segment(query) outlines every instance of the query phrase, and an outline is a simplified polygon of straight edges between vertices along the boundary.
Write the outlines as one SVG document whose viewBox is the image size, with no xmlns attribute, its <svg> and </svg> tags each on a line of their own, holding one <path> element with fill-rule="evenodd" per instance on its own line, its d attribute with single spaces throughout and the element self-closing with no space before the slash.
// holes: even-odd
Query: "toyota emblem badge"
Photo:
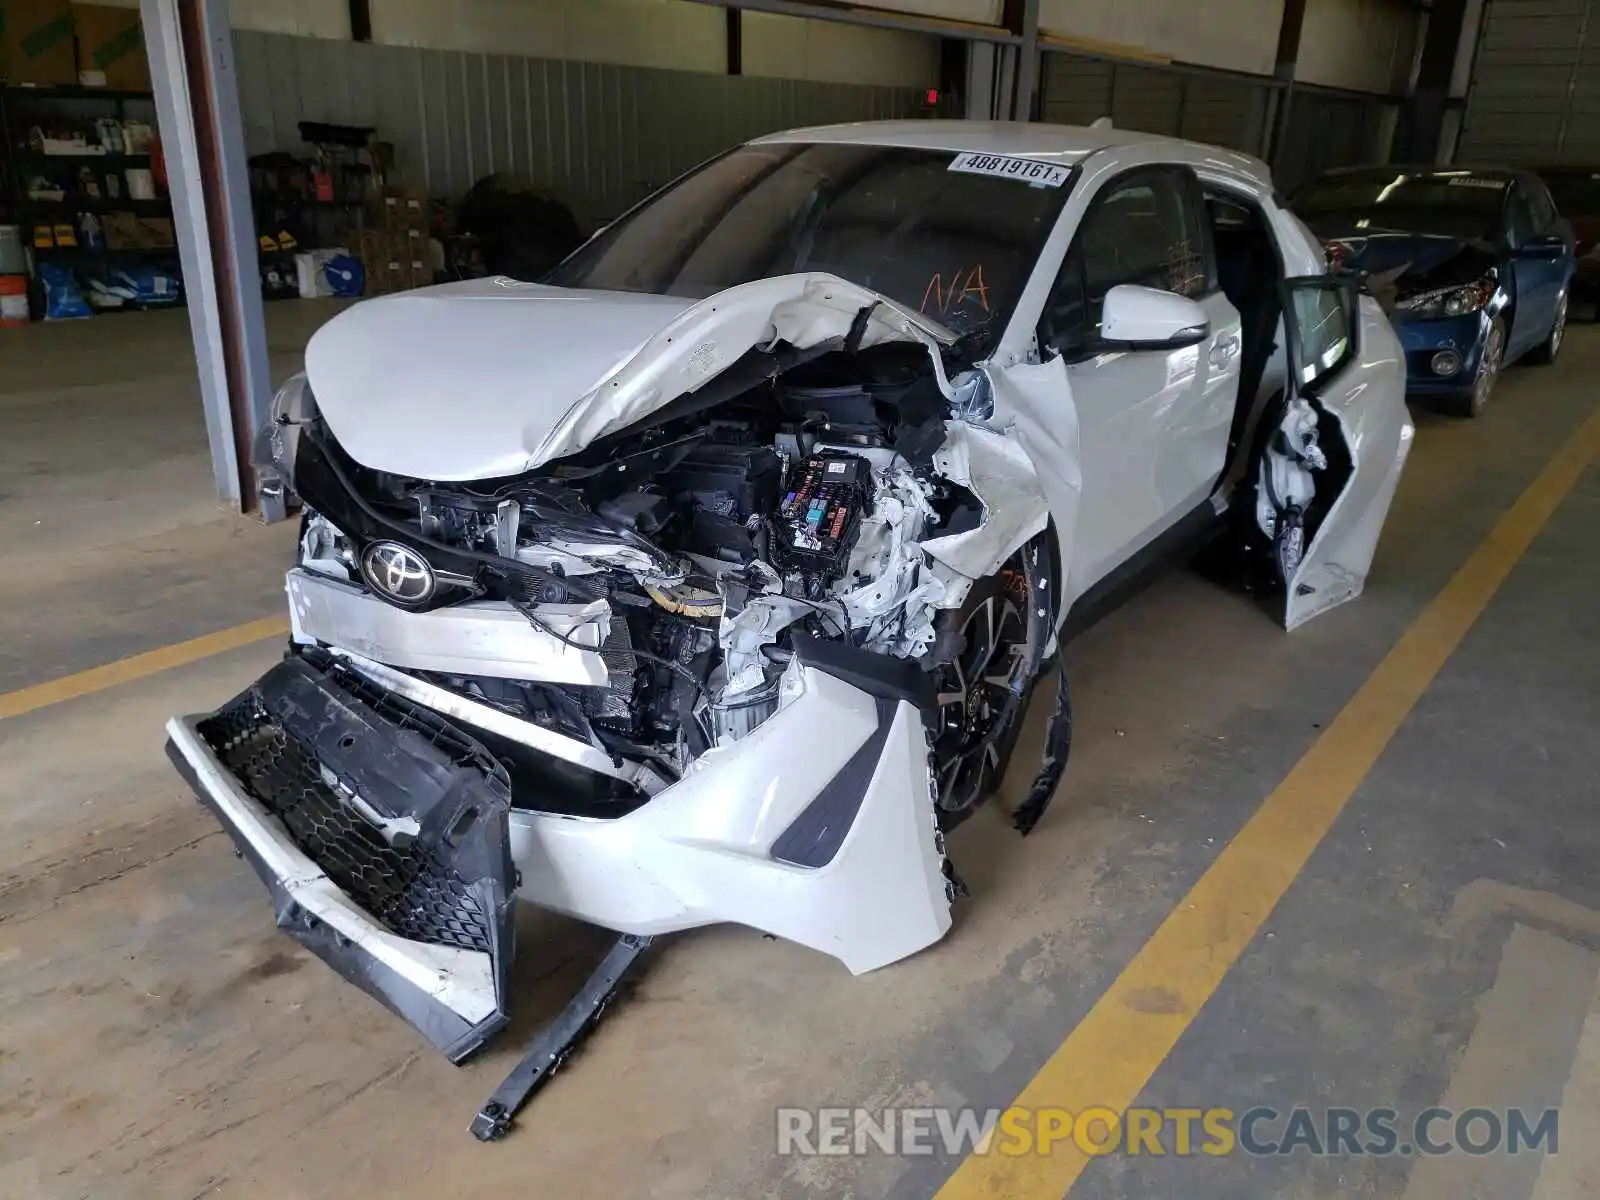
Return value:
<svg viewBox="0 0 1600 1200">
<path fill-rule="evenodd" d="M 436 585 L 435 576 L 429 564 L 419 553 L 400 543 L 388 541 L 370 544 L 362 554 L 361 563 L 362 574 L 371 588 L 385 598 L 399 605 L 414 606 L 424 603 L 433 595 Z"/>
</svg>

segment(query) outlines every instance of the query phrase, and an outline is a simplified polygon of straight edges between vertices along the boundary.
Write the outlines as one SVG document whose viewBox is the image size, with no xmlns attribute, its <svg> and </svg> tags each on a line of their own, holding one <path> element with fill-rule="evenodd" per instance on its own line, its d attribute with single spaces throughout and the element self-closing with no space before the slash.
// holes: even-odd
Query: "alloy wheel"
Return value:
<svg viewBox="0 0 1600 1200">
<path fill-rule="evenodd" d="M 1008 707 L 1009 681 L 1015 656 L 1023 652 L 1026 640 L 1026 623 L 1020 606 L 1004 593 L 987 597 L 970 611 L 960 628 L 964 646 L 954 660 L 940 671 L 937 699 L 939 722 L 934 749 L 934 767 L 938 808 L 951 813 L 975 807 L 989 789 L 1001 764 L 1001 720 Z"/>
<path fill-rule="evenodd" d="M 1480 413 L 1487 404 L 1500 369 L 1504 346 L 1504 334 L 1502 325 L 1497 319 L 1491 326 L 1474 381 L 1471 400 L 1472 412 Z"/>
</svg>

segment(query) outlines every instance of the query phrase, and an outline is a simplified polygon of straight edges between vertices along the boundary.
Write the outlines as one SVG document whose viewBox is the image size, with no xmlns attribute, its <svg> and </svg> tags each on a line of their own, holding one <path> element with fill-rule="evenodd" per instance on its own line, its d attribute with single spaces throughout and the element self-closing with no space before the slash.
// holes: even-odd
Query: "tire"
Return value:
<svg viewBox="0 0 1600 1200">
<path fill-rule="evenodd" d="M 1006 727 L 996 730 L 1011 696 L 1007 688 L 984 681 L 1002 679 L 1009 673 L 1013 653 L 1027 654 L 1026 584 L 1020 571 L 1007 570 L 975 583 L 961 607 L 941 614 L 936 627 L 941 641 L 953 634 L 958 648 L 952 662 L 935 670 L 938 716 L 933 738 L 933 764 L 936 812 L 941 830 L 954 829 L 994 794 L 1005 775 L 1032 698 L 1034 680 L 1029 680 Z"/>
<path fill-rule="evenodd" d="M 1491 323 L 1472 389 L 1452 399 L 1449 409 L 1457 415 L 1464 417 L 1477 417 L 1486 408 L 1504 362 L 1505 340 L 1505 324 L 1502 317 L 1496 316 Z"/>
<path fill-rule="evenodd" d="M 1548 365 L 1554 362 L 1559 353 L 1563 340 L 1568 311 L 1568 295 L 1564 292 L 1558 300 L 1555 318 L 1550 332 L 1546 339 L 1526 355 L 1526 362 L 1538 365 Z"/>
</svg>

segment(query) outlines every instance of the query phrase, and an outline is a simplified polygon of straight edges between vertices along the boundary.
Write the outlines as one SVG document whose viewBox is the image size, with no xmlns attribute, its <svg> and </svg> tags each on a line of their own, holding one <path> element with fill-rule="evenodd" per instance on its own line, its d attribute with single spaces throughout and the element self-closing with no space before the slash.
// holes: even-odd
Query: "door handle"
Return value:
<svg viewBox="0 0 1600 1200">
<path fill-rule="evenodd" d="M 1241 345 L 1241 337 L 1235 333 L 1219 338 L 1214 344 L 1208 357 L 1211 365 L 1220 368 L 1226 366 L 1239 350 Z"/>
</svg>

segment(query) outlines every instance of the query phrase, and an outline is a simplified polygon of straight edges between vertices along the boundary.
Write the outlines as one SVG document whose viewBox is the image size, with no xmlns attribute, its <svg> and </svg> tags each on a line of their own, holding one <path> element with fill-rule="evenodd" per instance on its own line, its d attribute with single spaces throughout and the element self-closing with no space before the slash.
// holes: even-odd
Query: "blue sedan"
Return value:
<svg viewBox="0 0 1600 1200">
<path fill-rule="evenodd" d="M 1544 184 L 1533 174 L 1512 170 L 1389 167 L 1359 167 L 1329 173 L 1297 192 L 1291 206 L 1325 244 L 1332 264 L 1367 274 L 1369 287 L 1387 307 L 1407 357 L 1409 391 L 1463 415 L 1476 416 L 1487 404 L 1502 366 L 1518 359 L 1548 363 L 1559 353 L 1576 265 L 1570 229 L 1559 216 Z"/>
</svg>

